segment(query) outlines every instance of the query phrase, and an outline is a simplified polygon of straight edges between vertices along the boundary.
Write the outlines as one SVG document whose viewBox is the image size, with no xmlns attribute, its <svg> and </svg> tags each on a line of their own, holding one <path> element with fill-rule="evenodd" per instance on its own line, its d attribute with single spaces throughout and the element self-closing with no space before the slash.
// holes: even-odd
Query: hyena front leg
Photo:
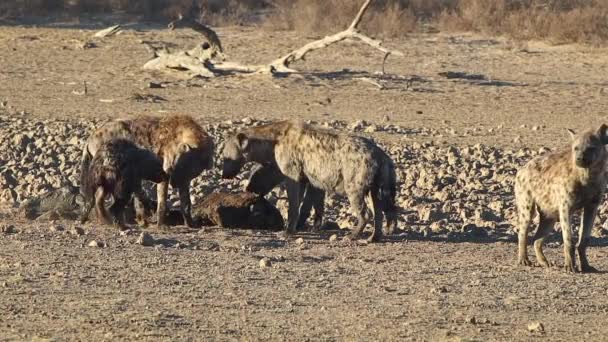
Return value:
<svg viewBox="0 0 608 342">
<path fill-rule="evenodd" d="M 301 205 L 299 211 L 299 217 L 297 225 L 297 229 L 303 229 L 313 207 L 315 211 L 313 227 L 312 230 L 315 231 L 319 230 L 322 224 L 324 212 L 324 202 L 325 192 L 314 187 L 309 183 L 308 183 L 305 188 L 303 197 L 301 201 Z"/>
<path fill-rule="evenodd" d="M 380 240 L 382 236 L 382 228 L 384 216 L 383 213 L 383 205 L 380 198 L 379 199 L 379 194 L 377 189 L 372 189 L 370 195 L 372 200 L 373 206 L 373 210 L 374 226 L 372 235 L 368 239 L 369 242 L 376 242 Z"/>
<path fill-rule="evenodd" d="M 127 228 L 124 222 L 124 210 L 132 194 L 128 193 L 122 196 L 118 197 L 118 196 L 114 199 L 114 203 L 110 206 L 109 210 L 112 216 L 113 224 L 116 227 L 122 230 Z"/>
<path fill-rule="evenodd" d="M 87 222 L 89 218 L 90 213 L 92 209 L 95 205 L 95 198 L 93 197 L 88 198 L 86 195 L 83 201 L 83 206 L 80 220 L 81 224 L 83 224 Z"/>
<path fill-rule="evenodd" d="M 286 182 L 288 198 L 288 222 L 286 232 L 289 235 L 294 234 L 296 230 L 299 219 L 299 211 L 302 198 L 302 194 L 304 190 L 306 184 L 300 181 L 296 181 L 289 178 Z"/>
<path fill-rule="evenodd" d="M 95 193 L 95 203 L 97 218 L 101 223 L 106 224 L 111 224 L 112 222 L 106 210 L 105 206 L 105 202 L 106 194 L 103 187 L 98 187 Z"/>
<path fill-rule="evenodd" d="M 579 231 L 579 237 L 577 247 L 579 257 L 581 272 L 597 272 L 597 269 L 589 265 L 588 260 L 586 254 L 586 249 L 589 243 L 590 237 L 591 232 L 595 218 L 596 217 L 598 204 L 596 203 L 592 203 L 587 205 L 583 209 L 583 219 L 581 223 L 581 227 Z"/>
<path fill-rule="evenodd" d="M 142 186 L 141 185 L 135 190 L 133 195 L 134 199 L 135 218 L 137 224 L 145 228 L 148 224 L 146 215 L 145 202 L 146 201 Z"/>
<path fill-rule="evenodd" d="M 319 231 L 323 224 L 324 219 L 325 197 L 325 191 L 309 186 L 312 192 L 311 195 L 312 204 L 314 209 L 313 226 L 313 231 Z"/>
<path fill-rule="evenodd" d="M 357 217 L 357 224 L 349 235 L 350 239 L 358 239 L 362 232 L 365 227 L 367 220 L 366 216 L 367 210 L 365 203 L 364 193 L 355 191 L 348 194 L 348 198 L 353 212 Z"/>
<path fill-rule="evenodd" d="M 561 205 L 559 212 L 563 239 L 564 259 L 564 270 L 567 272 L 576 272 L 574 257 L 575 251 L 574 246 L 572 242 L 572 233 L 570 221 L 570 208 L 566 205 Z"/>
<path fill-rule="evenodd" d="M 553 231 L 555 220 L 547 217 L 541 213 L 539 221 L 539 226 L 537 230 L 533 239 L 534 241 L 534 248 L 538 264 L 544 267 L 550 267 L 551 265 L 547 260 L 542 250 L 543 245 L 544 241 L 549 234 Z"/>
<path fill-rule="evenodd" d="M 180 202 L 180 209 L 185 223 L 187 227 L 192 228 L 194 227 L 192 216 L 192 206 L 190 196 L 190 179 L 183 184 L 178 187 Z"/>
<path fill-rule="evenodd" d="M 168 182 L 166 181 L 157 184 L 157 226 L 160 228 L 164 228 L 166 225 L 166 211 L 168 191 Z"/>
</svg>

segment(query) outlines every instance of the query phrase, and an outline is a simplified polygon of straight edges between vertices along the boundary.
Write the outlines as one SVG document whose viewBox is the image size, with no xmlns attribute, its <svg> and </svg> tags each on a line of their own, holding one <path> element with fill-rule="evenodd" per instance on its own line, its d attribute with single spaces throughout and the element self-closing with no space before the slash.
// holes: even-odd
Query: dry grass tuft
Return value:
<svg viewBox="0 0 608 342">
<path fill-rule="evenodd" d="M 362 29 L 369 34 L 384 36 L 399 36 L 431 26 L 443 31 L 472 31 L 495 35 L 506 35 L 516 39 L 542 39 L 557 43 L 580 42 L 600 44 L 608 42 L 608 0 L 375 0 L 362 23 Z M 0 1 L 0 17 L 17 17 L 44 15 L 59 12 L 77 16 L 82 14 L 121 11 L 142 16 L 147 19 L 167 20 L 179 13 L 189 12 L 194 2 L 195 10 L 206 23 L 214 26 L 250 23 L 259 20 L 260 10 L 269 10 L 270 14 L 265 19 L 264 26 L 273 29 L 290 30 L 318 34 L 325 34 L 346 28 L 364 0 L 141 0 L 22 0 L 18 1 Z"/>
</svg>

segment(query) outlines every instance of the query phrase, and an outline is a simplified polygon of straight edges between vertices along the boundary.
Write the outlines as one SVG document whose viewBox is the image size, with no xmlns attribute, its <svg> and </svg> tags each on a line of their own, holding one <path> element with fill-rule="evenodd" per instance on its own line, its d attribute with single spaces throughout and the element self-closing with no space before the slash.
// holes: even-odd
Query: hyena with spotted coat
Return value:
<svg viewBox="0 0 608 342">
<path fill-rule="evenodd" d="M 187 226 L 193 227 L 192 208 L 190 196 L 190 186 L 191 180 L 199 175 L 203 170 L 212 168 L 213 164 L 214 146 L 213 140 L 192 117 L 184 115 L 175 115 L 162 118 L 146 116 L 141 116 L 130 119 L 119 119 L 107 123 L 98 129 L 89 137 L 83 150 L 81 169 L 81 185 L 86 185 L 86 172 L 91 161 L 103 143 L 114 138 L 124 138 L 155 153 L 162 161 L 162 167 L 169 179 L 157 185 L 157 218 L 158 226 L 164 226 L 166 220 L 168 188 L 169 184 L 179 190 L 180 209 Z M 135 196 L 138 223 L 145 225 L 145 216 L 141 196 Z M 142 191 L 137 190 L 136 195 Z"/>
<path fill-rule="evenodd" d="M 527 266 L 531 265 L 527 255 L 527 235 L 535 209 L 539 214 L 540 223 L 534 237 L 534 248 L 537 260 L 540 265 L 546 267 L 551 266 L 542 252 L 543 241 L 551 232 L 556 221 L 560 222 L 563 240 L 565 262 L 564 267 L 567 272 L 575 272 L 575 250 L 572 240 L 572 233 L 570 218 L 573 213 L 582 209 L 582 219 L 577 248 L 582 272 L 592 272 L 596 270 L 588 264 L 586 250 L 598 207 L 603 197 L 608 179 L 607 167 L 608 155 L 605 146 L 608 142 L 607 130 L 608 126 L 603 125 L 597 130 L 591 130 L 578 135 L 569 129 L 572 140 L 571 145 L 563 150 L 533 159 L 517 172 L 515 183 L 515 196 L 518 213 L 518 263 Z"/>
<path fill-rule="evenodd" d="M 390 157 L 369 139 L 322 129 L 298 122 L 282 121 L 243 130 L 226 140 L 224 151 L 223 177 L 228 178 L 236 176 L 244 164 L 251 161 L 275 166 L 288 179 L 288 186 L 293 188 L 289 200 L 289 212 L 287 232 L 292 234 L 298 221 L 298 209 L 302 198 L 301 194 L 307 183 L 318 189 L 346 195 L 359 222 L 350 235 L 353 239 L 359 237 L 367 222 L 365 196 L 370 196 L 373 204 L 374 222 L 374 231 L 368 240 L 377 241 L 382 235 L 382 226 L 384 214 L 387 220 L 387 232 L 391 234 L 396 222 L 396 208 L 395 204 L 396 186 L 396 178 L 394 164 Z"/>
<path fill-rule="evenodd" d="M 161 160 L 152 152 L 138 147 L 130 141 L 122 138 L 116 138 L 103 143 L 97 151 L 83 177 L 87 179 L 81 189 L 84 199 L 81 223 L 87 222 L 91 208 L 95 206 L 98 220 L 107 224 L 113 224 L 123 227 L 124 223 L 122 214 L 125 207 L 130 200 L 132 194 L 140 189 L 142 180 L 147 180 L 157 183 L 167 181 L 167 174 L 163 171 Z M 114 198 L 110 210 L 111 218 L 105 207 L 105 198 L 110 195 Z"/>
</svg>

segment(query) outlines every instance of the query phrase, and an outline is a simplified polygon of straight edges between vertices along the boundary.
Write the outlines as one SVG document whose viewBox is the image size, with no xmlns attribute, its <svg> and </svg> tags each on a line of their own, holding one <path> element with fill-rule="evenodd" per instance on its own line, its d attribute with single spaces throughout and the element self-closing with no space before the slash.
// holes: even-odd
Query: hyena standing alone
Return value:
<svg viewBox="0 0 608 342">
<path fill-rule="evenodd" d="M 119 119 L 107 123 L 95 131 L 89 138 L 84 147 L 81 168 L 81 187 L 86 187 L 86 175 L 90 163 L 103 143 L 114 138 L 124 138 L 133 142 L 142 147 L 154 152 L 162 161 L 163 170 L 167 173 L 169 179 L 158 184 L 157 191 L 157 220 L 159 226 L 164 226 L 166 217 L 166 205 L 169 185 L 179 189 L 180 207 L 186 226 L 193 227 L 191 212 L 192 208 L 190 196 L 190 182 L 204 170 L 212 168 L 213 164 L 214 144 L 213 140 L 190 116 L 177 115 L 160 118 L 141 116 L 131 119 Z M 145 216 L 142 203 L 136 198 L 137 223 L 145 224 Z"/>
<path fill-rule="evenodd" d="M 604 194 L 608 175 L 606 170 L 608 155 L 604 145 L 608 144 L 607 126 L 603 125 L 596 131 L 588 131 L 579 135 L 570 130 L 572 142 L 570 147 L 559 152 L 535 158 L 529 162 L 517 173 L 515 183 L 515 196 L 518 213 L 518 228 L 519 244 L 518 263 L 522 265 L 531 265 L 527 255 L 527 234 L 535 209 L 539 212 L 540 220 L 539 226 L 534 237 L 534 249 L 538 263 L 545 267 L 551 266 L 542 252 L 542 245 L 547 235 L 551 232 L 556 221 L 560 222 L 562 230 L 566 272 L 575 272 L 575 251 L 572 242 L 572 232 L 569 218 L 573 212 L 582 209 L 583 213 L 577 248 L 582 272 L 591 272 L 596 270 L 589 265 L 586 255 L 586 250 L 597 209 Z"/>
<path fill-rule="evenodd" d="M 374 231 L 368 240 L 377 242 L 382 234 L 383 212 L 386 216 L 389 235 L 396 224 L 396 208 L 395 204 L 396 180 L 394 165 L 390 157 L 369 139 L 316 128 L 306 124 L 287 121 L 283 121 L 244 130 L 227 139 L 224 149 L 223 177 L 228 178 L 236 176 L 244 164 L 251 161 L 263 164 L 274 164 L 289 181 L 288 186 L 293 188 L 289 200 L 289 214 L 288 233 L 293 233 L 298 220 L 298 209 L 302 198 L 301 193 L 307 183 L 318 189 L 347 195 L 352 208 L 358 219 L 358 223 L 350 236 L 354 238 L 358 237 L 367 223 L 365 197 L 370 196 L 373 204 L 374 222 Z"/>
<path fill-rule="evenodd" d="M 101 145 L 86 172 L 83 176 L 86 180 L 86 185 L 80 188 L 84 198 L 83 212 L 81 220 L 82 224 L 87 221 L 91 208 L 95 205 L 98 220 L 108 224 L 124 225 L 122 213 L 132 194 L 140 189 L 142 180 L 147 180 L 157 183 L 167 181 L 167 174 L 163 171 L 161 161 L 155 154 L 147 150 L 139 148 L 128 140 L 119 138 L 108 141 Z M 110 208 L 111 218 L 107 213 L 104 202 L 107 195 L 112 195 L 113 203 Z"/>
</svg>

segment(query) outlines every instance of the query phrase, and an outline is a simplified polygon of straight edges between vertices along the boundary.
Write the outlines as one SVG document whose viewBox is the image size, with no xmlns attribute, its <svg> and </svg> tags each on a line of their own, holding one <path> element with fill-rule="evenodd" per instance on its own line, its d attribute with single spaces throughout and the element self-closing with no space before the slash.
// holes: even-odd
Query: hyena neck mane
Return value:
<svg viewBox="0 0 608 342">
<path fill-rule="evenodd" d="M 248 160 L 251 161 L 266 164 L 274 161 L 274 148 L 278 141 L 286 135 L 287 131 L 298 123 L 287 121 L 282 121 L 274 123 L 253 127 L 243 131 L 243 132 L 247 137 L 249 146 L 248 151 Z"/>
<path fill-rule="evenodd" d="M 147 148 L 152 149 L 155 143 L 154 138 L 154 133 L 158 128 L 160 120 L 161 119 L 149 116 L 139 116 L 133 119 L 123 120 L 123 121 L 135 142 L 139 145 Z"/>
</svg>

